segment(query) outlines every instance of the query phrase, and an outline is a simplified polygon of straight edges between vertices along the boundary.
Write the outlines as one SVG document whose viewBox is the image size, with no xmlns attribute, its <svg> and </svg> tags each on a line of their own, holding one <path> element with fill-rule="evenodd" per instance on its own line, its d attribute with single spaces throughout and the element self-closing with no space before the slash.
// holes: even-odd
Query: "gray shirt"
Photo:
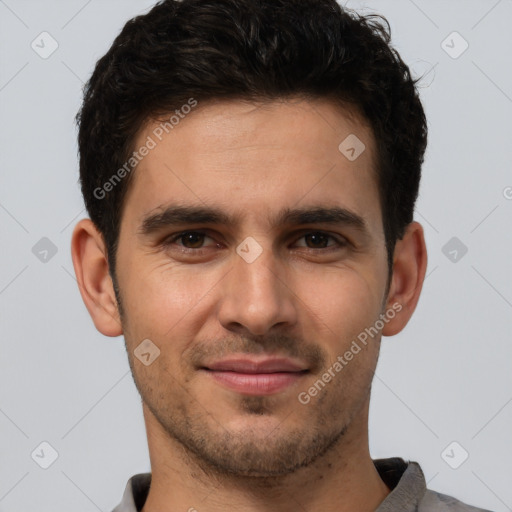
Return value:
<svg viewBox="0 0 512 512">
<path fill-rule="evenodd" d="M 379 474 L 391 491 L 375 512 L 438 512 L 442 511 L 459 512 L 490 512 L 490 511 L 474 507 L 461 502 L 452 497 L 432 491 L 427 489 L 424 474 L 418 463 L 414 462 L 406 462 L 400 458 L 391 458 L 387 459 L 378 459 L 373 461 Z M 151 473 L 142 473 L 132 476 L 127 484 L 120 504 L 112 512 L 140 512 L 146 500 L 151 482 Z"/>
</svg>

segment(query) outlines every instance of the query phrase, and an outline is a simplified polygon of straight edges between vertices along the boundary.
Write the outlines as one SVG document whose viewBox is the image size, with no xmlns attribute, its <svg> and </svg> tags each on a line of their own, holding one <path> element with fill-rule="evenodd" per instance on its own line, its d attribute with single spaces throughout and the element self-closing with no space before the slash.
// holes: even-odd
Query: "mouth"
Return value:
<svg viewBox="0 0 512 512">
<path fill-rule="evenodd" d="M 282 391 L 296 383 L 309 373 L 309 369 L 297 362 L 287 358 L 268 358 L 263 359 L 235 358 L 213 362 L 199 369 L 208 375 L 217 383 L 224 387 L 236 392 L 247 395 L 269 395 Z"/>
</svg>

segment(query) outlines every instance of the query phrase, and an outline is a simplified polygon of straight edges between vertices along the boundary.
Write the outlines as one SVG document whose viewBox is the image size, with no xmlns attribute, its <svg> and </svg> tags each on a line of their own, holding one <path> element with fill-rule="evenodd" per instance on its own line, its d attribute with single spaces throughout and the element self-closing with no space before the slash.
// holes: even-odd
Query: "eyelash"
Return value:
<svg viewBox="0 0 512 512">
<path fill-rule="evenodd" d="M 319 234 L 328 237 L 336 242 L 336 246 L 327 247 L 318 249 L 305 247 L 305 249 L 315 252 L 330 252 L 333 250 L 339 250 L 348 246 L 350 244 L 345 239 L 341 239 L 329 233 L 322 231 L 310 231 L 302 233 L 298 241 L 308 235 L 314 234 L 317 235 Z M 172 235 L 164 240 L 161 244 L 165 247 L 169 247 L 177 241 L 185 237 L 185 235 L 191 234 L 202 235 L 211 238 L 208 234 L 202 231 L 188 230 L 190 231 L 185 231 Z M 194 248 L 180 247 L 181 252 L 188 254 L 203 255 L 205 251 L 205 248 L 193 249 Z"/>
</svg>

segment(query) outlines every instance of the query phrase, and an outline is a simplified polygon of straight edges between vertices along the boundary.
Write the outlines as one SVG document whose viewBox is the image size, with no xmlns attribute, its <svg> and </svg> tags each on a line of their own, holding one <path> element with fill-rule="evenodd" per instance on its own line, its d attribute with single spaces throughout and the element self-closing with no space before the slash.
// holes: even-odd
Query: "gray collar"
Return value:
<svg viewBox="0 0 512 512">
<path fill-rule="evenodd" d="M 424 475 L 418 463 L 414 462 L 405 462 L 402 458 L 374 459 L 375 466 L 383 480 L 392 490 L 375 512 L 394 512 L 398 510 L 406 512 L 413 512 L 417 510 L 426 492 L 426 485 Z M 131 477 L 127 484 L 120 504 L 112 512 L 140 512 L 147 498 L 151 481 L 151 473 L 140 473 Z"/>
</svg>

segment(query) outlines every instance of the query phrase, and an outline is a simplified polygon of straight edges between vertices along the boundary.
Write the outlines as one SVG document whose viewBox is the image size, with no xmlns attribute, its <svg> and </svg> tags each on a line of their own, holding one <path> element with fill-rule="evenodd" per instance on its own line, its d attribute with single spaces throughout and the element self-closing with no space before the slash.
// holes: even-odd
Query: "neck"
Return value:
<svg viewBox="0 0 512 512">
<path fill-rule="evenodd" d="M 390 492 L 380 477 L 369 454 L 368 443 L 368 406 L 352 422 L 344 435 L 326 453 L 307 466 L 287 475 L 270 477 L 228 476 L 219 474 L 212 469 L 207 468 L 175 440 L 169 437 L 145 405 L 144 409 L 152 472 L 151 488 L 142 512 L 168 512 L 178 510 L 193 512 L 224 512 L 228 505 L 241 512 L 286 512 L 299 509 L 327 512 L 374 511 Z"/>
</svg>

